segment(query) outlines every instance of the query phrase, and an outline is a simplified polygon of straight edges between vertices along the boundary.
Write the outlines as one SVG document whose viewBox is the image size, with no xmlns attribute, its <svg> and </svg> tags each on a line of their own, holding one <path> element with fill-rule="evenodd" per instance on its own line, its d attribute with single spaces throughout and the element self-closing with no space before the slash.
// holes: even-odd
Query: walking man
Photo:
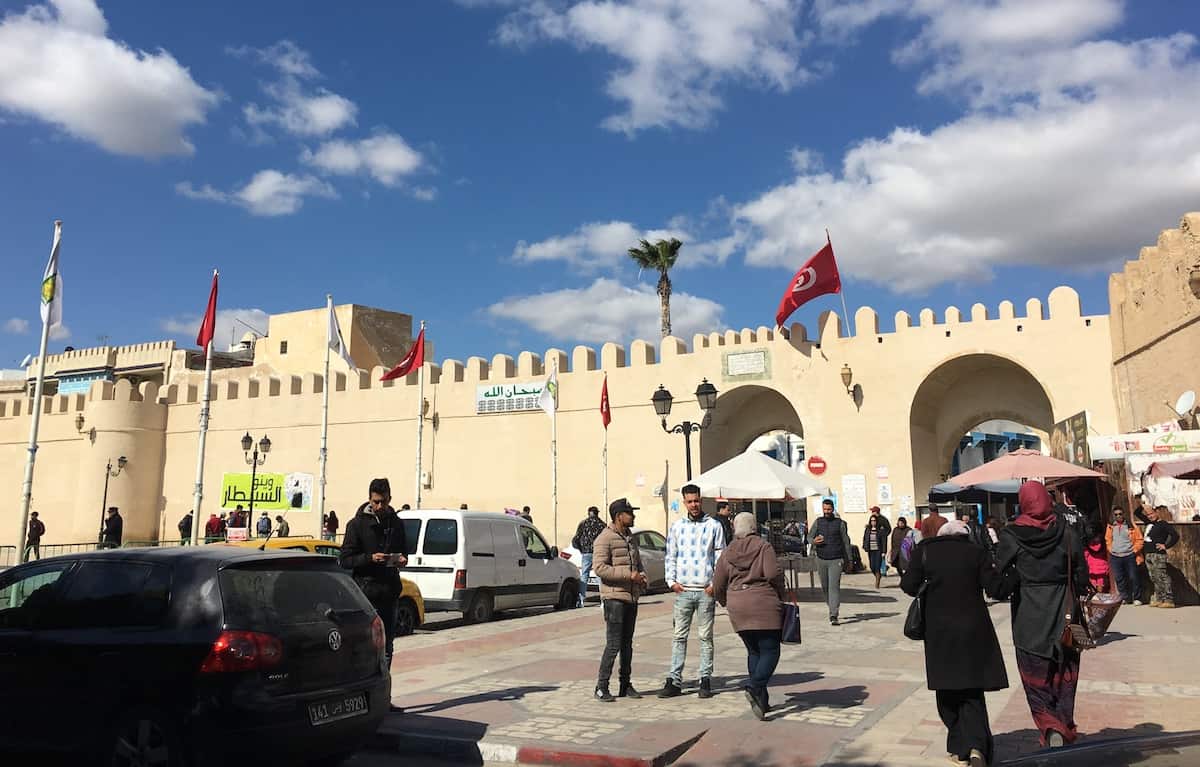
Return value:
<svg viewBox="0 0 1200 767">
<path fill-rule="evenodd" d="M 277 533 L 276 537 L 285 538 L 290 536 L 290 526 L 286 520 L 281 514 L 276 516 Z"/>
<path fill-rule="evenodd" d="M 821 584 L 828 606 L 831 625 L 839 626 L 840 594 L 840 585 L 844 562 L 851 552 L 851 546 L 846 522 L 835 516 L 834 504 L 831 499 L 824 499 L 822 503 L 822 517 L 818 519 L 812 527 L 812 541 L 818 560 L 818 570 Z"/>
<path fill-rule="evenodd" d="M 259 537 L 269 537 L 272 531 L 272 524 L 267 511 L 262 511 L 256 527 L 256 532 Z"/>
<path fill-rule="evenodd" d="M 355 580 L 382 620 L 385 633 L 385 653 L 389 670 L 391 666 L 395 633 L 397 601 L 402 589 L 401 578 L 397 568 L 407 565 L 405 530 L 391 506 L 390 484 L 386 478 L 372 479 L 369 486 L 369 500 L 361 505 L 356 514 L 348 523 L 339 558 L 341 566 L 352 571 Z"/>
<path fill-rule="evenodd" d="M 599 516 L 599 510 L 595 505 L 588 508 L 586 518 L 580 522 L 571 544 L 581 553 L 580 569 L 581 573 L 578 606 L 583 607 L 586 601 L 588 586 L 593 566 L 593 551 L 595 539 L 607 528 Z"/>
<path fill-rule="evenodd" d="M 181 545 L 190 545 L 191 539 L 193 520 L 193 513 L 190 509 L 180 520 L 177 526 L 180 536 Z"/>
<path fill-rule="evenodd" d="M 1162 608 L 1174 608 L 1175 605 L 1170 575 L 1167 568 L 1167 551 L 1179 542 L 1179 534 L 1170 522 L 1170 513 L 1166 506 L 1160 504 L 1151 510 L 1149 517 L 1152 523 L 1146 526 L 1144 551 L 1146 564 L 1154 587 L 1154 592 L 1151 602 L 1151 606 Z"/>
<path fill-rule="evenodd" d="M 606 632 L 606 642 L 600 664 L 594 697 L 601 702 L 615 701 L 609 686 L 614 662 L 619 654 L 620 664 L 618 669 L 619 685 L 617 697 L 636 699 L 643 696 L 631 685 L 632 642 L 636 624 L 639 598 L 648 584 L 637 544 L 631 534 L 637 508 L 630 505 L 626 498 L 619 498 L 610 503 L 609 512 L 612 523 L 599 534 L 593 543 L 593 566 L 601 582 L 600 593 Z"/>
<path fill-rule="evenodd" d="M 101 539 L 101 548 L 118 548 L 121 546 L 123 534 L 123 519 L 119 513 L 118 507 L 114 506 L 108 508 L 107 515 L 102 532 Z"/>
<path fill-rule="evenodd" d="M 725 544 L 728 546 L 733 540 L 733 524 L 730 503 L 727 501 L 722 500 L 717 502 L 717 519 L 720 523 L 723 531 Z"/>
<path fill-rule="evenodd" d="M 688 637 L 694 617 L 699 616 L 698 631 L 701 645 L 699 679 L 699 698 L 712 698 L 711 677 L 713 670 L 713 634 L 716 602 L 713 590 L 713 578 L 716 561 L 725 544 L 724 533 L 720 522 L 705 515 L 702 509 L 700 488 L 692 483 L 680 489 L 687 514 L 671 526 L 667 539 L 665 558 L 665 580 L 676 594 L 673 615 L 674 634 L 671 664 L 666 681 L 657 697 L 670 698 L 682 694 L 682 676 L 686 658 Z"/>
<path fill-rule="evenodd" d="M 30 516 L 26 542 L 26 548 L 23 554 L 22 562 L 29 562 L 31 553 L 34 559 L 40 560 L 40 541 L 45 532 L 45 527 L 44 523 L 40 521 L 38 512 L 32 511 Z"/>
</svg>

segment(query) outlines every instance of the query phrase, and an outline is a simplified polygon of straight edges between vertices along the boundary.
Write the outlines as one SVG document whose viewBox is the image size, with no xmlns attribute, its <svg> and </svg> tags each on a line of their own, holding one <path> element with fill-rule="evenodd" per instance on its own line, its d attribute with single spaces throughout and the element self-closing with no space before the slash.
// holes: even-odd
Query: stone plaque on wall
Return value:
<svg viewBox="0 0 1200 767">
<path fill-rule="evenodd" d="M 728 352 L 723 355 L 723 379 L 728 381 L 760 380 L 770 377 L 770 357 L 767 349 L 755 349 L 746 351 Z"/>
</svg>

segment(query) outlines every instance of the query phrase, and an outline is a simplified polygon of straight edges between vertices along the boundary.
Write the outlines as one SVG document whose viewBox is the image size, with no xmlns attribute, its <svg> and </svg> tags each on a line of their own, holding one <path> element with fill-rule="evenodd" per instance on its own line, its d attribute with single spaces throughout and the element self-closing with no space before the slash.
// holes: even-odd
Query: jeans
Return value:
<svg viewBox="0 0 1200 767">
<path fill-rule="evenodd" d="M 993 737 L 990 729 L 984 691 L 980 689 L 961 690 L 936 690 L 935 697 L 939 715 L 947 729 L 947 752 L 966 762 L 972 749 L 977 749 L 989 764 L 993 760 Z"/>
<path fill-rule="evenodd" d="M 1127 556 L 1111 556 L 1110 561 L 1110 568 L 1114 576 L 1119 593 L 1126 603 L 1140 598 L 1140 593 L 1136 557 L 1135 553 Z"/>
<path fill-rule="evenodd" d="M 698 630 L 701 646 L 699 675 L 701 679 L 711 677 L 713 670 L 713 635 L 716 600 L 701 590 L 686 590 L 676 595 L 673 614 L 674 630 L 671 665 L 668 675 L 677 685 L 681 685 L 687 650 L 687 642 L 694 616 L 699 611 L 699 621 Z"/>
<path fill-rule="evenodd" d="M 598 686 L 607 687 L 611 678 L 614 661 L 619 653 L 620 663 L 618 672 L 620 684 L 628 684 L 631 678 L 632 644 L 635 630 L 638 607 L 636 603 L 629 603 L 613 599 L 603 599 L 602 606 L 606 629 L 606 643 L 602 656 L 598 676 Z"/>
<path fill-rule="evenodd" d="M 825 595 L 829 610 L 830 617 L 835 618 L 839 616 L 840 602 L 840 585 L 843 569 L 843 559 L 818 559 L 818 572 L 822 589 Z"/>
<path fill-rule="evenodd" d="M 583 606 L 586 601 L 588 589 L 588 584 L 592 570 L 593 554 L 589 553 L 582 553 L 580 567 L 581 578 L 579 588 L 579 606 Z"/>
<path fill-rule="evenodd" d="M 747 687 L 756 692 L 764 692 L 779 662 L 781 653 L 781 630 L 749 630 L 738 632 L 747 650 L 747 665 L 749 677 Z"/>
</svg>

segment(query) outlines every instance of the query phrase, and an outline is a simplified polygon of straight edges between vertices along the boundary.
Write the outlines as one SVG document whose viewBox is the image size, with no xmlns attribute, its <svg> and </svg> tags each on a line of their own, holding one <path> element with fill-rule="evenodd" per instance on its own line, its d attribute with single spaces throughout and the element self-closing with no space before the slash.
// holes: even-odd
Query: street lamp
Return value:
<svg viewBox="0 0 1200 767">
<path fill-rule="evenodd" d="M 245 456 L 245 460 L 252 468 L 252 474 L 249 497 L 249 507 L 246 520 L 247 538 L 252 537 L 252 533 L 254 521 L 254 506 L 256 471 L 258 466 L 265 464 L 266 457 L 271 448 L 271 441 L 264 435 L 256 446 L 252 437 L 247 432 L 241 440 L 241 446 Z"/>
<path fill-rule="evenodd" d="M 701 424 L 685 421 L 673 427 L 668 427 L 666 420 L 672 409 L 673 398 L 670 392 L 661 385 L 651 398 L 656 414 L 660 417 L 663 430 L 667 433 L 677 433 L 683 435 L 685 444 L 686 477 L 689 482 L 692 477 L 692 467 L 690 437 L 693 432 L 697 432 L 708 425 L 711 411 L 715 409 L 718 391 L 705 377 L 694 394 L 704 414 Z"/>
<path fill-rule="evenodd" d="M 113 471 L 112 458 L 108 459 L 105 471 L 104 489 L 102 503 L 100 527 L 99 539 L 98 540 L 101 545 L 103 544 L 104 521 L 105 514 L 107 510 L 107 496 L 110 478 L 116 478 L 126 466 L 128 462 L 126 457 L 122 455 L 117 460 L 117 470 Z"/>
</svg>

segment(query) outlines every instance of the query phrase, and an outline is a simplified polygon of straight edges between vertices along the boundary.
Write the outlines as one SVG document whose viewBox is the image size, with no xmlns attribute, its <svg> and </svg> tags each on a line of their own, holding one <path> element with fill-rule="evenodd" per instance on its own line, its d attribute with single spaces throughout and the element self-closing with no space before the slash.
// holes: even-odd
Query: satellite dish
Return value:
<svg viewBox="0 0 1200 767">
<path fill-rule="evenodd" d="M 32 360 L 32 354 L 27 354 L 24 358 L 20 364 L 20 367 L 26 367 L 30 364 Z"/>
<path fill-rule="evenodd" d="M 1179 398 L 1174 408 L 1177 414 L 1181 417 L 1185 416 L 1191 412 L 1196 403 L 1196 393 L 1192 390 L 1187 390 Z"/>
</svg>

